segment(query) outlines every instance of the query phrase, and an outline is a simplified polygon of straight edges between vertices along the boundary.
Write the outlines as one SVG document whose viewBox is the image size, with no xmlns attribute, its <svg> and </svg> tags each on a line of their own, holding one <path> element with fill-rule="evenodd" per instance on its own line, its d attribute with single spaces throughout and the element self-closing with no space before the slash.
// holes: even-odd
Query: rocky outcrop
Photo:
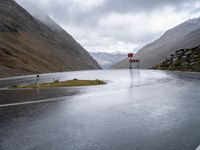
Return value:
<svg viewBox="0 0 200 150">
<path fill-rule="evenodd" d="M 47 16 L 45 21 L 51 22 L 51 25 L 45 23 L 40 20 L 35 18 L 13 0 L 0 0 L 0 77 L 6 77 L 22 75 L 41 73 L 58 72 L 63 71 L 82 70 L 95 69 L 100 69 L 100 66 L 98 64 L 80 44 L 76 42 L 72 36 L 70 35 L 52 20 Z"/>
<path fill-rule="evenodd" d="M 158 65 L 154 67 L 153 68 L 153 69 L 168 70 L 188 71 L 194 71 L 199 72 L 200 70 L 200 46 L 195 47 L 190 49 L 181 49 L 174 52 L 176 53 L 171 54 L 171 56 L 166 58 L 165 61 Z"/>
</svg>

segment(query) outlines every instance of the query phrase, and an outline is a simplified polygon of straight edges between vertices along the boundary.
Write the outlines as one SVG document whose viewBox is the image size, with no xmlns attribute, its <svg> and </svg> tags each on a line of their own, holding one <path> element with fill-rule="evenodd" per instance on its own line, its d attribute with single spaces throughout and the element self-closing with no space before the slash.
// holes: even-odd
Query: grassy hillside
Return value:
<svg viewBox="0 0 200 150">
<path fill-rule="evenodd" d="M 100 67 L 98 64 L 81 45 L 74 40 L 69 34 L 60 27 L 52 28 L 40 21 L 31 16 L 27 11 L 20 6 L 13 0 L 2 0 L 0 3 L 0 77 L 5 77 L 23 75 L 39 73 L 57 72 L 62 71 L 76 70 L 95 69 L 99 69 Z"/>
</svg>

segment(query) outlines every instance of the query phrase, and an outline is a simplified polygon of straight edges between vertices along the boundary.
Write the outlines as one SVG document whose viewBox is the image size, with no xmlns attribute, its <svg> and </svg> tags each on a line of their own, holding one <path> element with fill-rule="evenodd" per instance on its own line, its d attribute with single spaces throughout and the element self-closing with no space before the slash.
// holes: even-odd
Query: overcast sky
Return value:
<svg viewBox="0 0 200 150">
<path fill-rule="evenodd" d="M 115 51 L 126 52 L 135 51 L 137 50 L 146 44 L 153 41 L 160 36 L 167 30 L 183 22 L 190 18 L 200 17 L 200 0 L 34 0 L 17 0 L 22 6 L 27 1 L 39 7 L 77 40 L 83 47 L 89 51 L 117 52 Z"/>
</svg>

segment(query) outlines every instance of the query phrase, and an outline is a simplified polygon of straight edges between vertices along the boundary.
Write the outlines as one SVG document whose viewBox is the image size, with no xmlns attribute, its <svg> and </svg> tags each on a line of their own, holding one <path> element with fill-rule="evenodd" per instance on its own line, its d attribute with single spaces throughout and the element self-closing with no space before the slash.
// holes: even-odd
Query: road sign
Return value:
<svg viewBox="0 0 200 150">
<path fill-rule="evenodd" d="M 128 57 L 133 57 L 133 53 L 128 53 Z"/>
<path fill-rule="evenodd" d="M 137 63 L 141 61 L 138 59 L 130 59 L 129 62 L 132 63 Z"/>
<path fill-rule="evenodd" d="M 129 62 L 130 64 L 129 68 L 132 69 L 132 63 L 138 63 L 138 70 L 139 68 L 139 64 L 140 60 L 138 59 L 133 59 L 133 55 L 135 54 L 131 53 L 128 53 Z"/>
</svg>

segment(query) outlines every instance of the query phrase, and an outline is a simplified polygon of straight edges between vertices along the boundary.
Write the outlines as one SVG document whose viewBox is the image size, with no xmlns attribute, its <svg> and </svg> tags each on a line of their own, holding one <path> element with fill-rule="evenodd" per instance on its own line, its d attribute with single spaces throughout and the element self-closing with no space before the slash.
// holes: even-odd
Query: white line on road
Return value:
<svg viewBox="0 0 200 150">
<path fill-rule="evenodd" d="M 38 103 L 42 103 L 46 102 L 55 101 L 62 100 L 60 99 L 46 99 L 44 100 L 38 100 L 34 101 L 22 102 L 16 103 L 6 104 L 0 105 L 0 107 L 7 107 L 20 105 L 24 105 Z"/>
</svg>

